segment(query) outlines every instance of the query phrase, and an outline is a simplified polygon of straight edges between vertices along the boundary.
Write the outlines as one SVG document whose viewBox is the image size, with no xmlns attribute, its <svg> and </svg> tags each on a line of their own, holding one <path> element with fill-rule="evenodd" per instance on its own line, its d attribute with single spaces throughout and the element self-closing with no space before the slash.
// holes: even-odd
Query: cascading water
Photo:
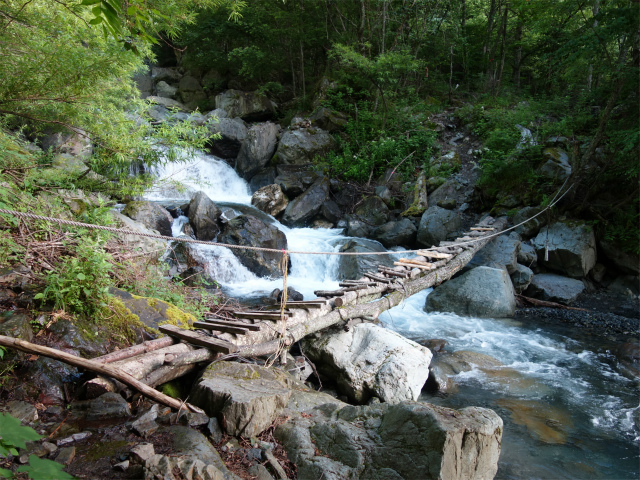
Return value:
<svg viewBox="0 0 640 480">
<path fill-rule="evenodd" d="M 468 350 L 490 355 L 502 364 L 491 368 L 475 368 L 455 376 L 457 391 L 449 394 L 423 395 L 422 400 L 454 408 L 475 405 L 495 409 L 505 422 L 498 478 L 508 479 L 593 478 L 637 478 L 639 431 L 638 383 L 621 374 L 616 361 L 599 339 L 570 339 L 563 330 L 546 325 L 542 328 L 514 320 L 467 318 L 445 313 L 426 314 L 423 309 L 428 290 L 409 298 L 401 305 L 382 314 L 380 320 L 388 327 L 414 340 L 439 338 L 446 340 L 450 351 Z M 202 190 L 225 211 L 230 208 L 237 213 L 248 211 L 266 221 L 272 222 L 286 235 L 290 251 L 336 251 L 347 239 L 336 229 L 288 228 L 250 206 L 250 189 L 225 162 L 208 155 L 202 155 L 189 164 L 170 164 L 156 173 L 181 184 L 180 188 L 165 182 L 162 187 L 148 192 L 146 199 L 166 203 L 188 200 L 195 191 Z M 282 287 L 282 281 L 257 277 L 240 263 L 228 248 L 196 245 L 195 253 L 229 295 L 246 299 L 265 296 L 273 289 Z M 287 283 L 310 300 L 314 290 L 338 288 L 337 276 L 340 257 L 293 254 Z M 187 218 L 182 216 L 174 222 L 173 236 L 180 235 Z"/>
</svg>

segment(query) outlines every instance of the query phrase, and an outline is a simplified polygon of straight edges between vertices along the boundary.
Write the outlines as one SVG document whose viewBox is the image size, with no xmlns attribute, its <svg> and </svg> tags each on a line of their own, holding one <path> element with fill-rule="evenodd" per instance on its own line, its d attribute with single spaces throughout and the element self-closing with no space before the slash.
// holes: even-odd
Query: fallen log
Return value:
<svg viewBox="0 0 640 480">
<path fill-rule="evenodd" d="M 178 366 L 163 366 L 147 375 L 141 381 L 148 386 L 153 387 L 164 384 L 189 373 L 196 369 L 198 365 L 194 364 L 189 364 Z"/>
<path fill-rule="evenodd" d="M 531 298 L 520 294 L 516 294 L 516 299 L 523 303 L 529 304 L 535 306 L 555 308 L 561 309 L 581 311 L 588 311 L 588 309 L 573 307 L 554 302 Z"/>
<path fill-rule="evenodd" d="M 164 365 L 166 356 L 173 354 L 177 355 L 188 352 L 192 350 L 191 346 L 183 343 L 179 343 L 144 354 L 111 363 L 114 367 L 138 380 L 142 379 L 150 373 Z M 86 398 L 96 398 L 101 395 L 108 392 L 122 392 L 126 387 L 111 379 L 99 376 L 86 382 L 84 386 Z"/>
<path fill-rule="evenodd" d="M 92 360 L 101 363 L 110 363 L 129 358 L 145 353 L 146 353 L 169 346 L 175 343 L 175 339 L 171 337 L 162 337 L 158 339 L 146 341 L 142 343 L 98 357 Z"/>
<path fill-rule="evenodd" d="M 112 377 L 135 389 L 145 396 L 162 404 L 174 409 L 186 408 L 193 412 L 204 413 L 200 408 L 170 397 L 160 392 L 136 379 L 132 376 L 123 372 L 109 364 L 104 364 L 72 355 L 55 349 L 35 344 L 19 339 L 0 335 L 0 346 L 11 348 L 25 352 L 55 359 L 74 366 L 95 372 L 102 375 Z"/>
<path fill-rule="evenodd" d="M 165 364 L 172 367 L 176 367 L 185 365 L 189 365 L 207 361 L 212 361 L 219 357 L 219 353 L 211 351 L 205 348 L 201 348 L 189 352 L 174 356 L 173 358 L 166 358 Z"/>
</svg>

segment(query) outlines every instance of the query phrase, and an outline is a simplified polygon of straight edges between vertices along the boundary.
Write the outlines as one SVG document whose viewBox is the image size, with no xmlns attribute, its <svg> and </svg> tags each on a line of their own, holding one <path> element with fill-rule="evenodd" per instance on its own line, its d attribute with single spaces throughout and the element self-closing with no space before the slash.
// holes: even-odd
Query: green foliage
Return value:
<svg viewBox="0 0 640 480">
<path fill-rule="evenodd" d="M 105 253 L 100 242 L 86 238 L 73 250 L 73 256 L 65 256 L 55 270 L 46 275 L 46 287 L 42 293 L 37 294 L 35 298 L 44 301 L 53 301 L 56 308 L 82 314 L 92 314 L 99 308 L 105 306 L 105 298 L 112 281 L 109 275 L 113 268 L 109 255 Z"/>
<path fill-rule="evenodd" d="M 0 416 L 0 431 L 2 436 L 0 439 L 0 456 L 6 457 L 8 455 L 19 456 L 17 448 L 26 449 L 26 442 L 38 440 L 43 437 L 30 427 L 26 426 L 22 426 L 20 420 L 3 412 Z M 29 465 L 20 466 L 17 471 L 19 472 L 26 472 L 29 478 L 36 480 L 71 480 L 74 478 L 62 470 L 63 466 L 53 461 L 45 459 L 41 459 L 34 455 L 29 455 Z M 4 469 L 0 469 L 0 477 L 5 478 L 13 478 L 13 474 L 10 470 Z"/>
</svg>

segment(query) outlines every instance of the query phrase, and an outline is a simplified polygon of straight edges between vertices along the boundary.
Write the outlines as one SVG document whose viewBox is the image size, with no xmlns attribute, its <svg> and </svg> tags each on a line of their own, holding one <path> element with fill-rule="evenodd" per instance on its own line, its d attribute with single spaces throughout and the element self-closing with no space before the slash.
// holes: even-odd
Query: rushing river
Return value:
<svg viewBox="0 0 640 480">
<path fill-rule="evenodd" d="M 454 376 L 455 387 L 447 394 L 423 394 L 421 400 L 454 408 L 474 405 L 495 409 L 503 419 L 505 424 L 497 479 L 634 479 L 639 477 L 640 414 L 638 381 L 627 378 L 619 371 L 617 359 L 608 352 L 611 347 L 598 338 L 580 338 L 575 331 L 558 328 L 529 319 L 525 322 L 505 319 L 482 319 L 461 317 L 447 313 L 425 313 L 423 309 L 428 291 L 422 291 L 380 316 L 385 326 L 415 340 L 446 339 L 448 351 L 470 350 L 494 357 L 499 365 L 491 368 L 475 368 Z M 287 237 L 289 249 L 307 251 L 337 251 L 348 238 L 335 229 L 289 228 L 250 206 L 251 193 L 247 184 L 225 162 L 208 155 L 203 155 L 193 162 L 169 165 L 157 173 L 170 181 L 147 193 L 146 198 L 160 203 L 186 201 L 198 190 L 202 190 L 224 210 L 231 209 L 238 213 L 247 211 L 277 226 Z M 270 280 L 258 277 L 245 268 L 227 248 L 196 245 L 197 252 L 213 278 L 219 281 L 228 295 L 248 300 L 266 296 L 274 289 L 282 286 L 282 280 Z M 287 283 L 308 299 L 315 298 L 312 291 L 338 288 L 339 256 L 297 255 L 293 254 Z M 179 217 L 174 224 L 174 236 L 180 234 L 187 217 Z"/>
</svg>

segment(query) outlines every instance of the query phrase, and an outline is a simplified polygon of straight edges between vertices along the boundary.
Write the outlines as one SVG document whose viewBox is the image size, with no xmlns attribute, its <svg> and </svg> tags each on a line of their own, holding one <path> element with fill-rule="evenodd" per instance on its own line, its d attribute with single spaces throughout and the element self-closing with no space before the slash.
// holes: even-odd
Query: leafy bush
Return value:
<svg viewBox="0 0 640 480">
<path fill-rule="evenodd" d="M 3 435 L 0 439 L 0 456 L 5 457 L 9 455 L 18 456 L 17 448 L 26 449 L 26 442 L 38 440 L 43 437 L 30 427 L 26 426 L 22 426 L 19 420 L 3 412 L 0 416 L 0 431 Z M 38 480 L 73 480 L 74 477 L 63 471 L 63 466 L 55 461 L 39 458 L 35 455 L 29 455 L 29 464 L 20 466 L 17 470 L 18 473 L 25 472 L 31 479 Z M 14 478 L 13 472 L 6 469 L 0 468 L 0 477 L 9 479 Z"/>
</svg>

